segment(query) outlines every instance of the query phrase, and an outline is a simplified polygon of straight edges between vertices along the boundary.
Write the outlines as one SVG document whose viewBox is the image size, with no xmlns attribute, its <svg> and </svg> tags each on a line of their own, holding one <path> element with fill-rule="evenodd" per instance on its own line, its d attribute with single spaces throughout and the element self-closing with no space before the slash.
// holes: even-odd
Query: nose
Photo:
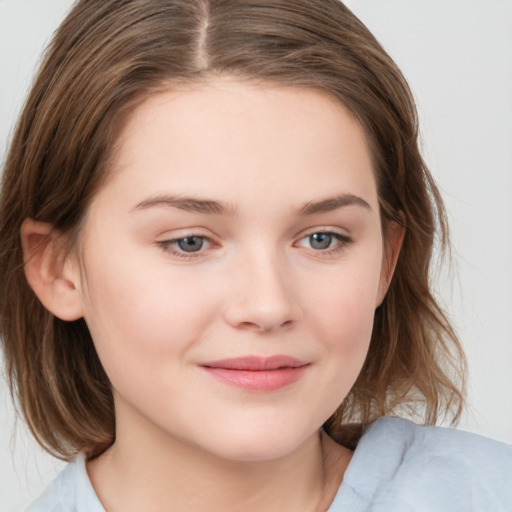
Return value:
<svg viewBox="0 0 512 512">
<path fill-rule="evenodd" d="M 235 328 L 260 332 L 269 332 L 290 327 L 303 316 L 299 305 L 297 291 L 293 285 L 292 277 L 287 269 L 287 265 L 276 255 L 270 255 L 263 252 L 258 255 L 254 253 L 239 264 L 237 270 L 231 273 L 230 282 L 231 282 L 229 298 L 224 311 L 226 321 Z"/>
</svg>

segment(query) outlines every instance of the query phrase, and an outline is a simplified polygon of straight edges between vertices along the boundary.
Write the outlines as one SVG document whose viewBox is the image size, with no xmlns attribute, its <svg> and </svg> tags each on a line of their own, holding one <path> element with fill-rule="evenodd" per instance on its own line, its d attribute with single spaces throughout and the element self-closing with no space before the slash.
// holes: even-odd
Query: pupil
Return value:
<svg viewBox="0 0 512 512">
<path fill-rule="evenodd" d="M 203 238 L 196 236 L 190 236 L 192 237 L 187 237 L 180 240 L 178 242 L 180 249 L 186 252 L 193 252 L 197 251 L 201 249 L 203 245 Z"/>
<path fill-rule="evenodd" d="M 310 243 L 312 248 L 317 249 L 327 249 L 331 245 L 332 237 L 331 235 L 324 233 L 316 233 L 310 236 Z"/>
</svg>

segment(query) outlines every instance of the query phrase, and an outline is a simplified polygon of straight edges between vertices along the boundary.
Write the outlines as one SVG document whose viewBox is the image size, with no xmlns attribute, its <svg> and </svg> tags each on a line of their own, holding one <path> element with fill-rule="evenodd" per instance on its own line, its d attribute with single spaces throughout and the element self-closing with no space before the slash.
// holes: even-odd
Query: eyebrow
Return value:
<svg viewBox="0 0 512 512">
<path fill-rule="evenodd" d="M 214 215 L 236 216 L 237 212 L 237 208 L 230 204 L 214 200 L 189 197 L 166 195 L 149 198 L 137 204 L 133 210 L 142 210 L 154 207 L 172 207 L 186 211 Z"/>
<path fill-rule="evenodd" d="M 155 207 L 170 207 L 179 209 L 185 211 L 213 215 L 236 216 L 238 212 L 237 207 L 229 203 L 208 199 L 168 195 L 161 195 L 149 198 L 137 204 L 132 210 L 143 210 Z M 362 207 L 371 211 L 371 207 L 367 201 L 360 197 L 352 194 L 343 194 L 338 196 L 328 198 L 316 201 L 309 201 L 299 208 L 298 215 L 305 216 L 331 212 L 340 208 L 353 205 Z"/>
<path fill-rule="evenodd" d="M 371 210 L 371 206 L 367 201 L 360 197 L 352 194 L 343 194 L 334 197 L 316 201 L 307 202 L 304 206 L 299 209 L 299 215 L 305 216 L 331 212 L 340 208 L 353 205 L 363 207 L 364 209 Z"/>
</svg>

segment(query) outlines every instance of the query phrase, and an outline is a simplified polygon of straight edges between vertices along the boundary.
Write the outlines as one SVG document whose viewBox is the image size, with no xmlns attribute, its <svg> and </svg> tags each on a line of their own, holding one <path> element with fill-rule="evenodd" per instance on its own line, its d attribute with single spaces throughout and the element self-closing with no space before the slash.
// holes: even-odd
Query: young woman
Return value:
<svg viewBox="0 0 512 512">
<path fill-rule="evenodd" d="M 0 329 L 11 385 L 31 430 L 44 448 L 70 463 L 29 511 L 302 511 L 511 510 L 512 450 L 499 442 L 452 430 L 414 424 L 400 417 L 431 425 L 448 414 L 456 421 L 463 405 L 464 358 L 457 337 L 430 292 L 429 266 L 436 229 L 445 238 L 446 226 L 442 200 L 418 150 L 415 106 L 403 76 L 366 28 L 338 0 L 101 0 L 79 0 L 57 32 L 22 113 L 5 166 L 0 207 Z"/>
</svg>

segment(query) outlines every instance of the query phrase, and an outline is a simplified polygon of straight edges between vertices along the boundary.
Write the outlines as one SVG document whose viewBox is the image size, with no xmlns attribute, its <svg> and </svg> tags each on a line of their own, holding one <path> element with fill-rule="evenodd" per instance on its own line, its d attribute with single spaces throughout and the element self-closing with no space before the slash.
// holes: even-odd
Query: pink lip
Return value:
<svg viewBox="0 0 512 512">
<path fill-rule="evenodd" d="M 207 362 L 200 365 L 207 372 L 214 377 L 228 384 L 249 390 L 256 391 L 273 391 L 284 387 L 298 380 L 302 375 L 309 365 L 309 363 L 287 356 L 278 355 L 267 358 L 255 356 L 251 356 Z"/>
</svg>

